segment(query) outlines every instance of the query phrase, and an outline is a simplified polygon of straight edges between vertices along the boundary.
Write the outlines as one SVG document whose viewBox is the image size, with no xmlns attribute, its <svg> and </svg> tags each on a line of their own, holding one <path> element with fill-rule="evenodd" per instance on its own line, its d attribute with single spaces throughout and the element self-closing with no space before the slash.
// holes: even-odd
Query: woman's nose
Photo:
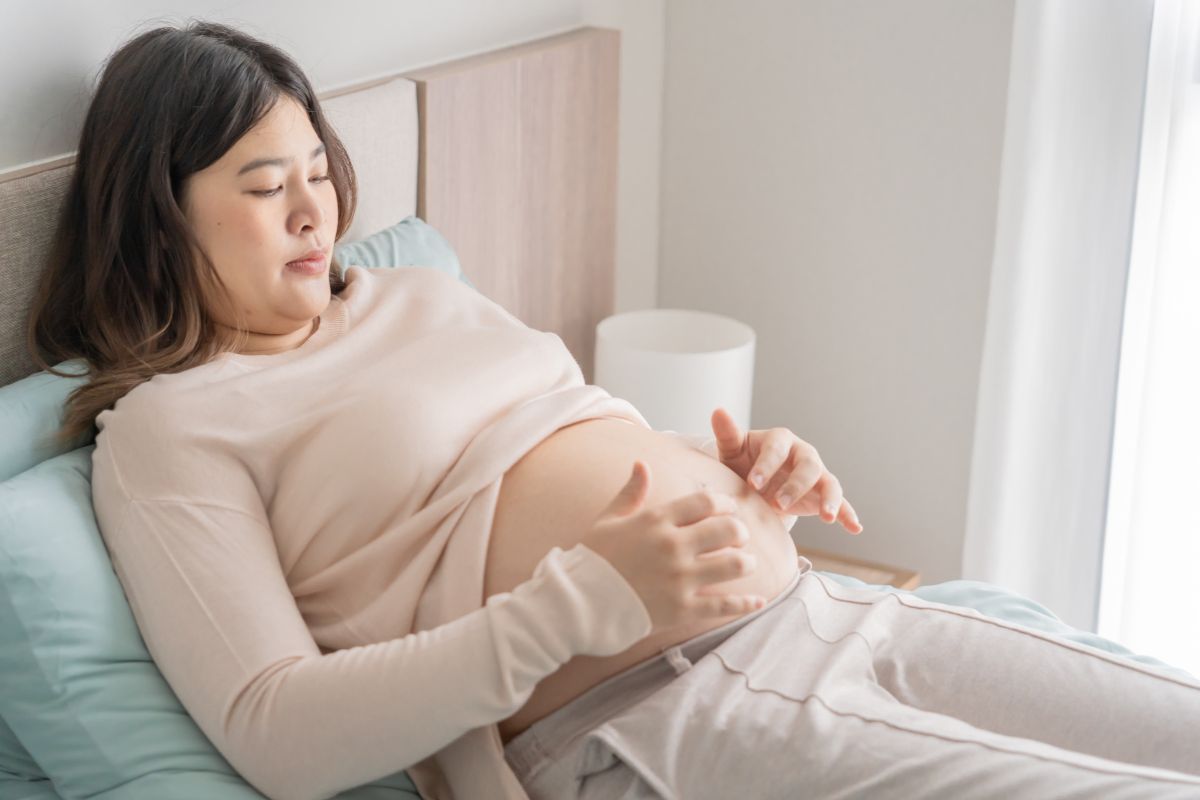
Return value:
<svg viewBox="0 0 1200 800">
<path fill-rule="evenodd" d="M 314 192 L 310 189 L 301 193 L 292 212 L 292 226 L 295 232 L 299 232 L 318 227 L 325 222 L 325 212 Z"/>
</svg>

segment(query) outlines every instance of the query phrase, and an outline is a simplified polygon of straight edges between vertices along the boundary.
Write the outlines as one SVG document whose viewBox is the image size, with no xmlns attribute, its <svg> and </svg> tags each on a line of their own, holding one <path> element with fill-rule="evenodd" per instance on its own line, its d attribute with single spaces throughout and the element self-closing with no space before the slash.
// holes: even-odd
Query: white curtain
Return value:
<svg viewBox="0 0 1200 800">
<path fill-rule="evenodd" d="M 1200 595 L 1195 588 L 1200 560 L 1200 306 L 1200 4 L 1194 0 L 1158 0 L 1153 23 L 1129 284 L 1122 345 L 1108 525 L 1105 543 L 1098 633 L 1200 675 Z"/>
<path fill-rule="evenodd" d="M 1097 612 L 1118 366 L 1153 0 L 1017 0 L 996 237 L 978 400 L 962 570 L 964 577 L 994 583 L 1038 600 L 1074 627 L 1096 632 Z"/>
</svg>

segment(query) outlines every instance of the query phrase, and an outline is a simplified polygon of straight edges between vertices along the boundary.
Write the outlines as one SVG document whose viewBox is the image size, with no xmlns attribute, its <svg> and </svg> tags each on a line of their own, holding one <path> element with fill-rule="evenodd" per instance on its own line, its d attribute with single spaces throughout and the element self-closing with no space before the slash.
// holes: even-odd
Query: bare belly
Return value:
<svg viewBox="0 0 1200 800">
<path fill-rule="evenodd" d="M 796 549 L 779 516 L 758 493 L 727 466 L 671 436 L 615 419 L 592 419 L 560 429 L 531 450 L 506 473 L 501 484 L 487 556 L 484 580 L 484 597 L 511 590 L 531 577 L 537 564 L 552 547 L 573 548 L 627 480 L 636 457 L 650 466 L 650 487 L 645 507 L 662 504 L 706 487 L 736 497 L 740 516 L 751 533 L 744 550 L 757 556 L 756 572 L 717 585 L 713 588 L 775 598 L 798 570 Z M 620 654 L 608 657 L 576 656 L 539 683 L 524 706 L 498 725 L 503 743 L 606 678 L 659 653 L 663 649 L 738 618 L 738 614 L 702 619 L 685 626 L 656 631 Z"/>
</svg>

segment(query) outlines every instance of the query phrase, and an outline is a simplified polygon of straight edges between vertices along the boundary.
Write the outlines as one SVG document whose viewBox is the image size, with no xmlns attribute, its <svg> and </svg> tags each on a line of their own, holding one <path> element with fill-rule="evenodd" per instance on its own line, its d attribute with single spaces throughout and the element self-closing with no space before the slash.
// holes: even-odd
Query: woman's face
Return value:
<svg viewBox="0 0 1200 800">
<path fill-rule="evenodd" d="M 323 145 L 301 104 L 283 94 L 269 113 L 214 163 L 185 180 L 181 206 L 202 247 L 231 294 L 250 334 L 245 353 L 279 352 L 297 347 L 312 333 L 313 320 L 330 303 L 329 260 L 338 222 L 338 204 Z M 289 262 L 309 258 L 314 250 L 325 266 L 314 274 L 289 268 Z M 237 313 L 214 305 L 210 308 L 218 324 L 236 329 Z"/>
</svg>

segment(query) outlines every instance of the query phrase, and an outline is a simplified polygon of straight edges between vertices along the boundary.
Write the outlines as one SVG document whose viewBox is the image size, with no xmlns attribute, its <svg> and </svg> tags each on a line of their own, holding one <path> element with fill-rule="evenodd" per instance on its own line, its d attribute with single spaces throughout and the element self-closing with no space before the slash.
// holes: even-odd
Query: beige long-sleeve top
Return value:
<svg viewBox="0 0 1200 800">
<path fill-rule="evenodd" d="M 189 714 L 235 769 L 271 798 L 323 798 L 407 768 L 426 800 L 527 797 L 505 762 L 496 723 L 521 708 L 538 682 L 577 654 L 616 655 L 649 633 L 652 623 L 638 595 L 609 562 L 582 545 L 548 552 L 530 581 L 483 602 L 484 567 L 493 510 L 503 472 L 556 429 L 583 419 L 609 416 L 650 427 L 632 405 L 586 382 L 558 335 L 531 329 L 479 293 L 438 270 L 353 267 L 310 338 L 296 349 L 272 355 L 225 354 L 198 368 L 153 377 L 98 415 L 92 495 L 99 527 L 149 652 Z M 713 441 L 685 436 L 691 445 L 715 455 Z"/>
</svg>

